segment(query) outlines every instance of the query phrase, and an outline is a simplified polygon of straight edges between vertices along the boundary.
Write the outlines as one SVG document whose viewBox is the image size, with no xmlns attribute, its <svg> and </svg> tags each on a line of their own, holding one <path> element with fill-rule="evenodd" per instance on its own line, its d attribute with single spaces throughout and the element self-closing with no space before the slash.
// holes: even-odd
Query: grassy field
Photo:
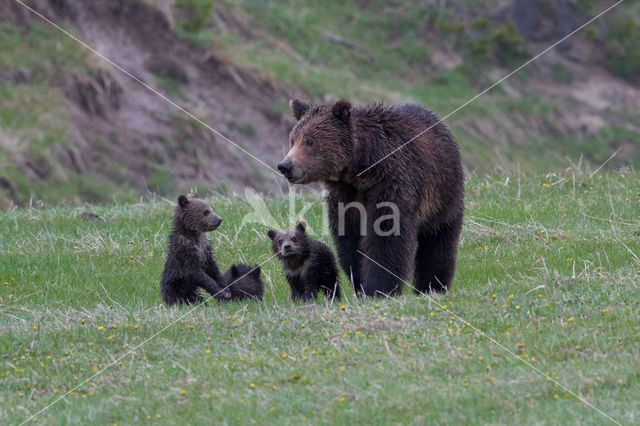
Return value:
<svg viewBox="0 0 640 426">
<path fill-rule="evenodd" d="M 211 197 L 215 211 L 225 219 L 222 227 L 211 235 L 219 262 L 224 269 L 236 260 L 262 263 L 266 288 L 264 303 L 211 303 L 196 309 L 163 307 L 158 288 L 173 207 L 167 200 L 149 198 L 137 203 L 88 207 L 106 221 L 88 221 L 81 218 L 82 208 L 73 206 L 0 212 L 0 424 L 20 423 L 49 404 L 56 403 L 32 420 L 52 424 L 85 423 L 113 424 L 152 423 L 302 424 L 347 423 L 552 423 L 603 424 L 610 420 L 553 382 L 564 385 L 619 422 L 628 424 L 640 422 L 640 287 L 640 173 L 598 173 L 593 176 L 573 170 L 555 174 L 524 177 L 497 175 L 468 181 L 466 219 L 453 291 L 436 299 L 408 293 L 394 299 L 356 300 L 343 275 L 346 299 L 331 307 L 319 299 L 315 309 L 302 309 L 288 300 L 288 289 L 279 264 L 272 258 L 264 224 L 250 222 L 259 216 L 285 227 L 291 205 L 297 213 L 306 208 L 304 217 L 320 239 L 331 240 L 322 230 L 323 213 L 320 195 L 306 192 L 293 204 L 286 198 L 267 200 L 268 216 L 255 199 Z M 474 330 L 480 330 L 507 348 L 508 352 Z M 539 374 L 523 361 L 551 376 Z"/>
</svg>

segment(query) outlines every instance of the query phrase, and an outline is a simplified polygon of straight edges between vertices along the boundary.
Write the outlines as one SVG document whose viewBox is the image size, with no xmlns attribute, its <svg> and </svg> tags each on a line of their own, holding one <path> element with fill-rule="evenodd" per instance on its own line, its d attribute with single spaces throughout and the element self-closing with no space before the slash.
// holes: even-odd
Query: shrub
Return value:
<svg viewBox="0 0 640 426">
<path fill-rule="evenodd" d="M 569 84 L 573 81 L 573 77 L 570 70 L 561 62 L 556 62 L 551 65 L 551 72 L 553 77 L 556 82 L 563 84 Z"/>
<path fill-rule="evenodd" d="M 514 25 L 510 24 L 503 24 L 498 27 L 494 33 L 492 39 L 494 46 L 494 51 L 496 56 L 503 64 L 512 65 L 528 57 L 529 55 L 524 39 L 517 31 Z"/>
<path fill-rule="evenodd" d="M 574 13 L 583 14 L 592 14 L 595 10 L 596 4 L 596 0 L 571 0 L 569 3 L 570 8 Z"/>
<path fill-rule="evenodd" d="M 490 54 L 491 50 L 491 39 L 485 37 L 469 41 L 468 46 L 468 51 L 473 59 L 484 59 Z"/>
<path fill-rule="evenodd" d="M 491 29 L 491 22 L 486 18 L 478 18 L 473 21 L 471 25 L 465 41 L 466 43 L 466 48 L 465 52 L 467 56 L 467 60 L 473 63 L 471 68 L 474 69 L 481 64 L 486 62 L 492 50 L 492 43 L 490 31 Z"/>
<path fill-rule="evenodd" d="M 492 30 L 491 22 L 485 18 L 481 18 L 473 21 L 470 27 L 470 30 L 465 38 L 466 46 L 465 52 L 467 61 L 472 72 L 476 72 L 478 68 L 488 64 L 491 61 L 496 61 L 504 65 L 513 66 L 520 63 L 529 56 L 524 38 L 519 34 L 514 25 L 510 24 L 499 25 Z"/>
<path fill-rule="evenodd" d="M 458 43 L 463 37 L 466 30 L 465 25 L 459 22 L 450 22 L 449 20 L 441 19 L 436 22 L 436 29 L 439 35 L 445 38 L 453 37 L 454 43 Z"/>
<path fill-rule="evenodd" d="M 182 12 L 182 17 L 179 21 L 179 26 L 185 31 L 192 33 L 200 31 L 204 26 L 211 15 L 214 7 L 214 2 L 211 0 L 177 0 L 175 3 L 175 8 Z"/>
<path fill-rule="evenodd" d="M 609 65 L 614 73 L 623 77 L 630 77 L 636 75 L 640 72 L 640 42 L 640 26 L 632 19 L 616 21 L 607 33 L 606 42 L 606 51 L 609 58 Z"/>
<path fill-rule="evenodd" d="M 486 18 L 478 18 L 473 21 L 472 26 L 473 30 L 485 33 L 489 31 L 491 26 L 491 22 Z"/>
</svg>

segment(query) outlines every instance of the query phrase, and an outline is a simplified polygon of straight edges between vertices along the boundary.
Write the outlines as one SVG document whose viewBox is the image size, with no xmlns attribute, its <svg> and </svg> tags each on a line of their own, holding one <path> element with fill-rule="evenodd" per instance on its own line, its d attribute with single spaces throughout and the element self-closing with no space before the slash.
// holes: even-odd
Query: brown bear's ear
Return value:
<svg viewBox="0 0 640 426">
<path fill-rule="evenodd" d="M 253 268 L 251 272 L 251 276 L 255 278 L 253 279 L 257 279 L 259 278 L 261 273 L 261 269 L 260 266 L 257 266 Z"/>
<path fill-rule="evenodd" d="M 184 195 L 180 195 L 178 199 L 178 203 L 181 208 L 185 208 L 189 203 L 189 199 Z"/>
<path fill-rule="evenodd" d="M 296 227 L 296 230 L 301 231 L 299 232 L 305 233 L 306 231 L 306 226 L 305 222 L 301 221 L 301 223 L 300 221 Z"/>
<path fill-rule="evenodd" d="M 344 100 L 340 100 L 333 106 L 332 111 L 333 115 L 341 121 L 345 123 L 349 123 L 351 105 L 348 101 Z"/>
<path fill-rule="evenodd" d="M 235 264 L 231 266 L 231 275 L 233 279 L 239 275 L 239 270 L 238 272 L 237 264 L 236 266 Z"/>
<path fill-rule="evenodd" d="M 297 99 L 294 99 L 290 100 L 290 107 L 294 115 L 297 120 L 300 120 L 302 116 L 306 113 L 307 113 L 310 108 L 310 105 L 296 98 Z"/>
<path fill-rule="evenodd" d="M 275 238 L 276 234 L 277 233 L 273 230 L 269 230 L 267 233 L 268 237 L 272 240 Z"/>
</svg>

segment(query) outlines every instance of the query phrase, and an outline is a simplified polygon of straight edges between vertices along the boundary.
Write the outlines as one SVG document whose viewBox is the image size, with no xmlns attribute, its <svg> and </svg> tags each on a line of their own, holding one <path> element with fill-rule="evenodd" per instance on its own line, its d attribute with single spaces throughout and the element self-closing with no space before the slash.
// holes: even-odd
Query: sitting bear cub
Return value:
<svg viewBox="0 0 640 426">
<path fill-rule="evenodd" d="M 329 300 L 340 300 L 340 289 L 338 279 L 338 272 L 334 255 L 329 248 L 321 242 L 308 238 L 306 233 L 305 224 L 301 222 L 294 228 L 277 232 L 270 229 L 267 234 L 272 241 L 272 249 L 278 256 L 279 260 L 283 263 L 285 275 L 291 287 L 293 300 L 314 300 L 321 289 Z"/>
<path fill-rule="evenodd" d="M 230 290 L 232 300 L 253 299 L 258 300 L 262 300 L 264 289 L 264 284 L 261 278 L 261 268 L 258 266 L 252 267 L 245 264 L 234 264 L 225 273 L 222 280 L 222 286 Z"/>
<path fill-rule="evenodd" d="M 213 255 L 211 244 L 206 233 L 217 229 L 223 220 L 213 213 L 208 204 L 194 195 L 188 198 L 182 194 L 178 199 L 178 203 L 173 220 L 173 229 L 169 237 L 169 249 L 161 281 L 161 290 L 164 301 L 170 305 L 178 303 L 191 304 L 205 300 L 198 295 L 198 288 L 203 288 L 211 295 L 219 299 L 229 299 L 231 295 L 230 291 L 221 287 L 222 276 Z"/>
</svg>

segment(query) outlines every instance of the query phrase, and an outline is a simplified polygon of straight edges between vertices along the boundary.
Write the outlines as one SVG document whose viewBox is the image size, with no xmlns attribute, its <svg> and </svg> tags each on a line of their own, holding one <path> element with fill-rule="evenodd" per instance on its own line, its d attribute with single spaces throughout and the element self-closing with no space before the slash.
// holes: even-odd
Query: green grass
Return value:
<svg viewBox="0 0 640 426">
<path fill-rule="evenodd" d="M 28 30 L 13 24 L 0 17 L 0 68 L 6 71 L 11 70 L 20 70 L 25 71 L 27 80 L 37 82 L 64 82 L 69 73 L 87 73 L 86 59 L 88 55 L 86 50 L 78 49 L 76 42 L 67 37 L 52 37 L 51 28 L 45 23 L 34 21 Z"/>
<path fill-rule="evenodd" d="M 640 417 L 639 248 L 640 175 L 636 173 L 599 173 L 593 177 L 573 170 L 558 174 L 524 177 L 500 175 L 473 179 L 467 184 L 466 217 L 453 291 L 434 300 L 409 294 L 391 299 L 356 300 L 343 275 L 344 309 L 319 301 L 315 310 L 302 310 L 288 300 L 288 289 L 279 264 L 271 258 L 265 225 L 253 222 L 238 230 L 252 204 L 240 198 L 211 198 L 215 211 L 225 219 L 221 229 L 211 234 L 218 261 L 224 268 L 237 261 L 262 262 L 266 293 L 264 303 L 211 303 L 196 310 L 163 307 L 158 288 L 173 205 L 161 199 L 91 207 L 105 222 L 90 222 L 79 218 L 83 209 L 66 206 L 15 210 L 0 214 L 0 423 L 18 423 L 72 389 L 72 393 L 36 417 L 40 423 L 146 423 L 314 424 L 331 423 L 555 423 L 604 424 L 607 419 L 467 326 L 468 322 L 622 423 L 636 423 Z M 319 196 L 308 192 L 294 204 L 294 217 L 305 204 L 308 225 L 324 242 L 322 205 Z M 286 197 L 266 200 L 273 222 L 285 227 L 290 204 Z"/>
<path fill-rule="evenodd" d="M 69 200 L 107 201 L 113 194 L 126 195 L 125 189 L 119 189 L 108 183 L 97 181 L 70 171 L 59 160 L 62 151 L 68 147 L 71 142 L 68 127 L 68 117 L 64 109 L 65 101 L 61 92 L 43 83 L 14 85 L 8 84 L 0 85 L 0 177 L 8 179 L 15 186 L 18 197 L 24 202 L 28 202 L 32 197 L 47 203 Z M 0 210 L 9 206 L 8 195 L 0 189 Z"/>
<path fill-rule="evenodd" d="M 184 99 L 184 95 L 181 91 L 181 82 L 165 73 L 156 73 L 154 77 L 157 87 L 165 93 L 172 98 L 177 99 Z"/>
</svg>

